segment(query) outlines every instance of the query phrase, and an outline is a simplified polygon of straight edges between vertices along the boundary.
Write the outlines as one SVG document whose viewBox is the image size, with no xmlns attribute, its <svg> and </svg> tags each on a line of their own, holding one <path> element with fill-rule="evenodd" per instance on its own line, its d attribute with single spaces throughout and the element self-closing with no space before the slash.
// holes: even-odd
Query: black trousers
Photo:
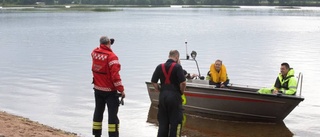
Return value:
<svg viewBox="0 0 320 137">
<path fill-rule="evenodd" d="M 164 90 L 160 92 L 159 100 L 158 113 L 159 130 L 158 128 L 158 137 L 174 137 L 181 136 L 182 122 L 183 113 L 182 110 L 182 103 L 181 94 L 177 91 L 168 90 Z"/>
<path fill-rule="evenodd" d="M 214 85 L 217 87 L 215 88 L 220 88 L 221 84 L 222 83 L 216 83 L 210 80 L 209 83 L 209 85 Z M 227 87 L 229 83 L 229 79 L 227 79 L 226 82 L 223 83 L 225 87 Z"/>
<path fill-rule="evenodd" d="M 107 104 L 108 114 L 108 127 L 109 137 L 119 137 L 119 130 L 118 132 L 119 124 L 119 120 L 117 114 L 118 114 L 119 102 L 119 97 L 116 91 L 107 92 L 94 89 L 95 101 L 95 109 L 93 119 L 93 129 L 92 131 L 93 135 L 97 136 L 101 136 L 102 132 L 102 126 L 103 116 L 105 109 L 106 104 Z"/>
</svg>

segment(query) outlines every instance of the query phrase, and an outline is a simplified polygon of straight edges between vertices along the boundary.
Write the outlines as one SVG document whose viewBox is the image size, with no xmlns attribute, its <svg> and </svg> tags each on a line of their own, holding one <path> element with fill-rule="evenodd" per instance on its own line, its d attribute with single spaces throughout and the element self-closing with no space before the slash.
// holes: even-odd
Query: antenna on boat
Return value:
<svg viewBox="0 0 320 137">
<path fill-rule="evenodd" d="M 186 53 L 186 59 L 188 60 L 190 56 L 188 54 L 187 42 L 187 38 L 185 41 Z"/>
<path fill-rule="evenodd" d="M 189 60 L 190 59 L 190 61 L 195 61 L 197 67 L 198 73 L 198 77 L 202 80 L 204 80 L 204 76 L 201 76 L 200 70 L 198 64 L 197 59 L 196 61 L 197 52 L 196 51 L 192 51 L 191 54 L 192 59 L 191 60 L 189 54 L 188 55 L 187 41 L 188 40 L 185 40 L 186 54 L 186 59 L 181 59 L 184 60 Z"/>
</svg>

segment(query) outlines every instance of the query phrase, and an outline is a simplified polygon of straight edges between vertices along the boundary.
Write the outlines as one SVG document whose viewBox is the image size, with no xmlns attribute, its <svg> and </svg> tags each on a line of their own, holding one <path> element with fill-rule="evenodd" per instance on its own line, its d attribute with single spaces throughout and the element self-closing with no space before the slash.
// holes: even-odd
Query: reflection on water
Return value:
<svg viewBox="0 0 320 137">
<path fill-rule="evenodd" d="M 182 134 L 188 137 L 230 137 L 234 136 L 241 137 L 274 137 L 278 136 L 285 137 L 292 137 L 293 133 L 289 130 L 283 122 L 279 123 L 249 123 L 245 122 L 229 121 L 214 119 L 213 117 L 209 117 L 200 115 L 193 115 L 184 113 L 184 117 Z M 156 104 L 151 104 L 148 115 L 147 122 L 152 123 L 157 125 L 157 114 L 158 110 Z"/>
</svg>

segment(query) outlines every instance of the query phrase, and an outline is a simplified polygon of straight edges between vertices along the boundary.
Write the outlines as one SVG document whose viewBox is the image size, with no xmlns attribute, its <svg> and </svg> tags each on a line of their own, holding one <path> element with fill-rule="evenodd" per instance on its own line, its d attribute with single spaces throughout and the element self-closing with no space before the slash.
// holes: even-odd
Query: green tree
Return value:
<svg viewBox="0 0 320 137">
<path fill-rule="evenodd" d="M 184 3 L 184 1 L 182 0 L 175 0 L 175 4 L 178 5 L 183 5 Z"/>
<path fill-rule="evenodd" d="M 137 0 L 136 4 L 139 5 L 149 5 L 150 3 L 150 1 L 148 0 Z"/>
<path fill-rule="evenodd" d="M 234 1 L 235 0 L 225 0 L 223 4 L 222 2 L 222 4 L 232 5 Z M 222 1 L 223 1 L 224 0 L 222 0 Z"/>
<path fill-rule="evenodd" d="M 73 0 L 59 0 L 58 3 L 59 4 L 71 4 Z"/>
<path fill-rule="evenodd" d="M 274 0 L 268 0 L 269 5 L 273 5 L 274 4 Z"/>
<path fill-rule="evenodd" d="M 172 1 L 170 0 L 164 0 L 164 5 L 171 5 L 172 3 Z"/>
<path fill-rule="evenodd" d="M 153 5 L 164 5 L 164 1 L 162 0 L 150 0 L 150 4 Z"/>
<path fill-rule="evenodd" d="M 32 5 L 36 3 L 38 1 L 36 0 L 21 0 L 20 3 L 20 4 L 27 5 Z"/>
<path fill-rule="evenodd" d="M 289 5 L 290 4 L 290 0 L 279 0 L 279 4 L 282 5 Z"/>
<path fill-rule="evenodd" d="M 186 0 L 186 4 L 189 5 L 196 5 L 197 4 L 195 0 Z"/>
<path fill-rule="evenodd" d="M 44 0 L 45 4 L 48 5 L 53 5 L 54 4 L 54 0 Z"/>
</svg>

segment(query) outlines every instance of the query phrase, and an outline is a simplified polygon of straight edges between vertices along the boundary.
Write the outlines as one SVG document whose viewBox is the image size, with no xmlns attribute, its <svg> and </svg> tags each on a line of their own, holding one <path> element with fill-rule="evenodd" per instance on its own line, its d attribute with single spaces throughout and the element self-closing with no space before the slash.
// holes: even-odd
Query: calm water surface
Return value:
<svg viewBox="0 0 320 137">
<path fill-rule="evenodd" d="M 99 36 L 107 35 L 116 39 L 115 43 L 112 47 L 119 57 L 122 65 L 121 73 L 127 96 L 125 100 L 125 105 L 120 107 L 119 116 L 121 120 L 120 133 L 122 137 L 152 137 L 157 135 L 156 116 L 156 111 L 150 104 L 145 82 L 150 80 L 156 65 L 166 60 L 170 49 L 179 49 L 183 58 L 185 54 L 185 47 L 184 42 L 188 40 L 188 52 L 194 50 L 198 52 L 198 61 L 201 73 L 206 74 L 211 63 L 217 59 L 222 59 L 227 68 L 232 83 L 265 87 L 270 87 L 274 82 L 282 62 L 288 62 L 297 72 L 303 72 L 304 76 L 302 95 L 306 98 L 284 121 L 284 123 L 276 124 L 243 123 L 220 120 L 198 116 L 186 115 L 187 120 L 184 133 L 187 137 L 198 136 L 217 136 L 221 137 L 232 136 L 266 136 L 302 136 L 315 137 L 320 136 L 320 98 L 318 81 L 320 81 L 319 73 L 320 64 L 318 60 L 320 56 L 320 10 L 316 8 L 305 8 L 298 10 L 280 10 L 273 7 L 243 7 L 239 9 L 201 9 L 161 8 L 130 8 L 117 12 L 28 12 L 24 13 L 6 10 L 0 10 L 0 110 L 23 116 L 39 122 L 65 130 L 74 132 L 86 137 L 91 136 L 92 115 L 94 108 L 94 100 L 91 82 L 91 61 L 90 54 L 93 48 L 99 45 Z M 195 65 L 191 62 L 182 62 L 185 69 L 192 73 L 197 73 Z"/>
</svg>

